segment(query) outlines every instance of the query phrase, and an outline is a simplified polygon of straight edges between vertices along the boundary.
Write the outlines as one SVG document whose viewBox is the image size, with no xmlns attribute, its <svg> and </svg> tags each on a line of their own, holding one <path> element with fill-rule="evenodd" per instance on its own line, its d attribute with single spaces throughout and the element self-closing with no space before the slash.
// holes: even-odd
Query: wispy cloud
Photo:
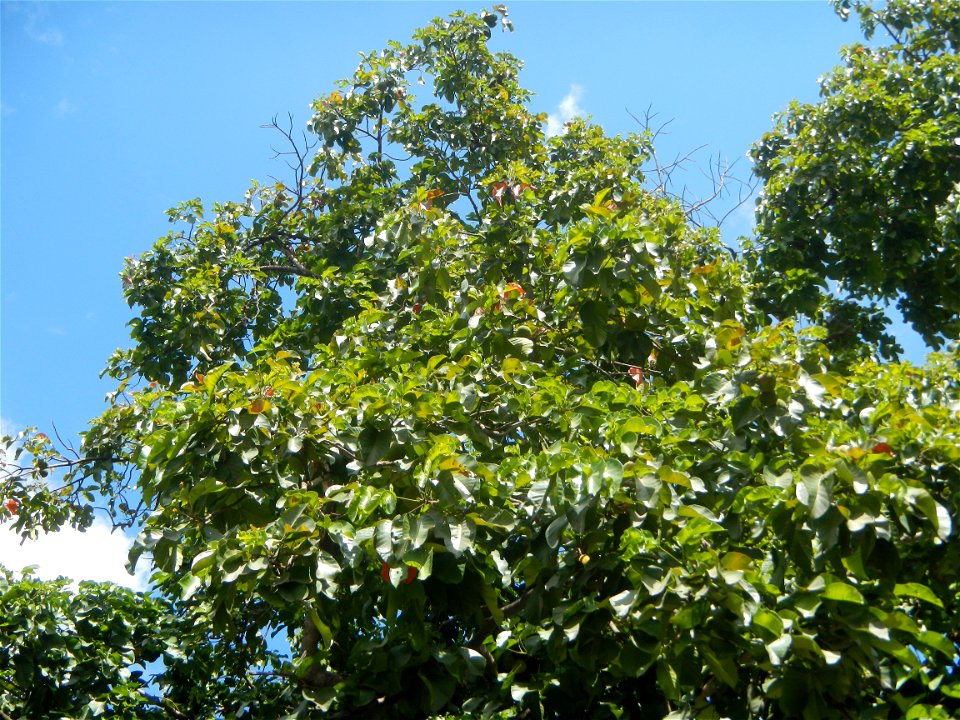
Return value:
<svg viewBox="0 0 960 720">
<path fill-rule="evenodd" d="M 0 102 L 0 116 L 5 117 L 12 115 L 16 112 L 16 108 L 5 103 Z"/>
<path fill-rule="evenodd" d="M 23 30 L 27 37 L 38 43 L 50 46 L 61 46 L 64 41 L 64 34 L 57 28 L 46 24 L 47 9 L 41 3 L 21 3 L 4 3 L 6 11 L 12 14 L 20 14 L 23 19 Z"/>
<path fill-rule="evenodd" d="M 78 109 L 77 105 L 66 98 L 62 98 L 55 107 L 55 109 L 58 115 L 63 116 L 75 113 Z"/>
<path fill-rule="evenodd" d="M 548 114 L 546 133 L 548 137 L 559 135 L 565 131 L 564 126 L 574 118 L 585 114 L 584 109 L 579 105 L 584 91 L 577 85 L 571 85 L 570 90 L 558 105 L 554 113 Z"/>
<path fill-rule="evenodd" d="M 757 201 L 759 197 L 759 191 L 755 190 L 750 196 L 746 198 L 740 206 L 735 210 L 734 215 L 736 219 L 736 223 L 740 226 L 740 233 L 747 235 L 752 234 L 756 223 L 756 211 Z"/>
<path fill-rule="evenodd" d="M 47 45 L 55 46 L 59 46 L 63 44 L 63 36 L 60 30 L 54 28 L 42 30 L 37 29 L 28 25 L 26 29 L 29 37 L 36 42 Z"/>
<path fill-rule="evenodd" d="M 26 566 L 36 566 L 35 575 L 42 580 L 51 580 L 63 576 L 78 582 L 85 580 L 103 582 L 108 581 L 137 590 L 145 590 L 148 584 L 148 569 L 143 562 L 135 575 L 131 576 L 124 567 L 131 542 L 122 532 L 112 532 L 106 522 L 98 519 L 85 533 L 67 527 L 57 532 L 42 534 L 34 541 L 28 540 L 21 544 L 20 537 L 9 528 L 0 527 L 0 565 L 19 572 Z"/>
</svg>

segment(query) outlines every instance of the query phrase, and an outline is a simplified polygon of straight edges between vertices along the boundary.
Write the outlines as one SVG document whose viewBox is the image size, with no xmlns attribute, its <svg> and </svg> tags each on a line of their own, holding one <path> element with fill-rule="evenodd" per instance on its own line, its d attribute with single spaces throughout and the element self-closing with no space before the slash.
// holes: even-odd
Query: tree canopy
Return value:
<svg viewBox="0 0 960 720">
<path fill-rule="evenodd" d="M 92 520 L 94 504 L 106 504 L 116 525 L 140 531 L 129 560 L 153 568 L 150 594 L 84 583 L 77 591 L 6 573 L 0 579 L 0 712 L 31 717 L 365 717 L 950 718 L 960 709 L 955 617 L 960 613 L 960 497 L 960 370 L 955 349 L 918 366 L 880 362 L 869 340 L 836 355 L 826 327 L 800 321 L 793 305 L 770 321 L 767 260 L 744 262 L 721 242 L 718 230 L 690 223 L 681 204 L 649 179 L 651 133 L 616 137 L 581 119 L 549 139 L 517 78 L 520 61 L 487 48 L 492 29 L 511 24 L 501 8 L 436 20 L 404 43 L 364 56 L 354 76 L 314 102 L 308 142 L 278 124 L 289 145 L 290 179 L 252 187 L 239 202 L 186 202 L 169 212 L 177 227 L 123 269 L 133 345 L 111 357 L 106 371 L 118 385 L 73 458 L 41 432 L 21 437 L 24 467 L 9 465 L 0 481 L 7 517 L 21 532 Z M 760 217 L 770 218 L 778 181 L 770 179 Z"/>
<path fill-rule="evenodd" d="M 888 43 L 855 44 L 842 50 L 843 64 L 821 79 L 821 100 L 814 104 L 793 103 L 777 118 L 776 127 L 753 148 L 756 174 L 766 182 L 758 215 L 758 239 L 767 287 L 766 307 L 781 318 L 798 312 L 832 323 L 835 333 L 879 339 L 883 324 L 880 314 L 859 311 L 863 303 L 894 302 L 927 343 L 937 348 L 960 333 L 960 110 L 960 7 L 955 1 L 923 2 L 892 0 L 876 8 L 872 3 L 843 1 L 834 2 L 844 19 L 854 9 L 868 42 L 880 31 Z M 828 282 L 837 284 L 845 297 L 839 299 L 828 291 Z"/>
</svg>

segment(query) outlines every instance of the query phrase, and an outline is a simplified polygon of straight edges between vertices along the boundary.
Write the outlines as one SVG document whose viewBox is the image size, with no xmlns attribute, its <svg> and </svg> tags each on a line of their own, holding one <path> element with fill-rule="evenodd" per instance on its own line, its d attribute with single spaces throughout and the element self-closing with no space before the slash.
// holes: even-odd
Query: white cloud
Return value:
<svg viewBox="0 0 960 720">
<path fill-rule="evenodd" d="M 0 116 L 5 117 L 12 115 L 16 112 L 16 108 L 7 104 L 0 102 Z"/>
<path fill-rule="evenodd" d="M 63 41 L 63 35 L 59 30 L 54 28 L 39 30 L 34 26 L 28 25 L 26 29 L 28 34 L 31 39 L 39 43 L 47 45 L 58 46 L 62 45 Z"/>
<path fill-rule="evenodd" d="M 42 580 L 50 580 L 65 576 L 75 581 L 90 580 L 101 582 L 108 581 L 137 590 L 147 589 L 149 571 L 143 562 L 135 575 L 128 574 L 125 565 L 131 541 L 121 532 L 112 532 L 107 523 L 98 519 L 84 533 L 68 527 L 57 532 L 41 534 L 36 541 L 27 540 L 21 545 L 19 535 L 11 531 L 12 524 L 0 525 L 0 564 L 17 572 L 28 566 L 36 566 L 35 575 Z"/>
<path fill-rule="evenodd" d="M 584 110 L 579 104 L 583 94 L 582 88 L 577 85 L 571 85 L 569 92 L 558 105 L 555 112 L 548 115 L 546 133 L 549 138 L 564 133 L 564 125 L 576 117 L 584 115 Z"/>
<path fill-rule="evenodd" d="M 752 231 L 755 225 L 756 206 L 758 195 L 753 193 L 738 207 L 737 211 L 738 219 Z"/>
<path fill-rule="evenodd" d="M 83 532 L 68 527 L 55 532 L 40 534 L 36 540 L 21 541 L 21 537 L 12 530 L 12 521 L 3 522 L 0 516 L 0 565 L 18 572 L 28 566 L 36 566 L 35 575 L 42 580 L 50 580 L 65 576 L 75 581 L 90 580 L 101 582 L 108 581 L 137 590 L 144 590 L 148 587 L 149 564 L 141 562 L 135 575 L 131 576 L 125 567 L 132 541 L 120 531 L 112 532 L 109 524 L 101 519 L 95 519 L 93 525 Z M 15 436 L 22 428 L 6 418 L 0 417 L 0 435 Z M 20 465 L 25 462 L 21 456 Z M 0 452 L 0 460 L 5 460 Z"/>
<path fill-rule="evenodd" d="M 58 115 L 62 116 L 74 113 L 78 110 L 78 106 L 66 98 L 62 98 L 56 106 L 56 111 Z"/>
<path fill-rule="evenodd" d="M 12 14 L 22 14 L 24 18 L 23 29 L 28 38 L 38 43 L 51 46 L 59 46 L 63 44 L 64 36 L 60 30 L 45 24 L 47 9 L 38 3 L 4 3 L 6 11 Z"/>
</svg>

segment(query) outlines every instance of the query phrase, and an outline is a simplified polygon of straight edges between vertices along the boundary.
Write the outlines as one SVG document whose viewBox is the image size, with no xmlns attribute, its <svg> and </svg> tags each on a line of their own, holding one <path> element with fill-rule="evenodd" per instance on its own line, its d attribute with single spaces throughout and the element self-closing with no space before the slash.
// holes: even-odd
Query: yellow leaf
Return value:
<svg viewBox="0 0 960 720">
<path fill-rule="evenodd" d="M 719 258 L 716 258 L 712 263 L 694 268 L 693 267 L 692 273 L 700 275 L 707 275 L 711 274 L 716 268 L 719 262 Z"/>
<path fill-rule="evenodd" d="M 270 402 L 264 398 L 256 398 L 251 403 L 248 409 L 251 414 L 258 414 L 268 411 L 271 406 Z"/>
<path fill-rule="evenodd" d="M 733 551 L 725 554 L 721 560 L 721 566 L 727 570 L 743 570 L 749 567 L 752 561 L 749 556 L 739 552 Z"/>
</svg>

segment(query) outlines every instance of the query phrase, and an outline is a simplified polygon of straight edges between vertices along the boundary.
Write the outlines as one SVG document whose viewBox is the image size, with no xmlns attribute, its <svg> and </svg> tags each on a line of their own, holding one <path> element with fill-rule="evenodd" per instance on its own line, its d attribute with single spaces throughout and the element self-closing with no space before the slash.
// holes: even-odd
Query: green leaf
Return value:
<svg viewBox="0 0 960 720">
<path fill-rule="evenodd" d="M 454 554 L 459 555 L 472 548 L 476 532 L 473 523 L 468 520 L 462 521 L 450 521 L 448 525 L 449 535 L 449 545 L 451 550 Z"/>
<path fill-rule="evenodd" d="M 394 436 L 391 430 L 387 429 L 377 431 L 372 442 L 368 448 L 364 465 L 371 466 L 375 465 L 388 454 L 394 441 Z"/>
<path fill-rule="evenodd" d="M 384 519 L 377 523 L 375 533 L 376 550 L 379 557 L 385 560 L 389 558 L 393 552 L 393 525 L 391 519 Z"/>
<path fill-rule="evenodd" d="M 331 581 L 338 575 L 341 570 L 339 563 L 331 554 L 320 550 L 317 554 L 317 577 L 327 581 Z"/>
<path fill-rule="evenodd" d="M 679 679 L 677 671 L 672 665 L 664 660 L 659 660 L 656 665 L 656 671 L 657 683 L 667 698 L 674 701 L 679 700 Z"/>
<path fill-rule="evenodd" d="M 782 619 L 775 613 L 761 607 L 753 616 L 752 621 L 753 625 L 763 628 L 775 637 L 779 637 L 783 634 L 784 626 Z"/>
<path fill-rule="evenodd" d="M 944 684 L 940 686 L 940 692 L 948 697 L 953 698 L 960 698 L 960 683 L 952 683 L 948 684 Z"/>
<path fill-rule="evenodd" d="M 608 492 L 614 492 L 620 488 L 624 474 L 624 468 L 623 463 L 616 459 L 606 459 L 604 466 L 603 474 L 608 486 Z"/>
<path fill-rule="evenodd" d="M 825 599 L 848 603 L 865 604 L 865 599 L 858 590 L 851 585 L 841 582 L 831 582 L 824 587 L 820 594 Z"/>
<path fill-rule="evenodd" d="M 941 608 L 945 608 L 942 602 L 927 586 L 917 583 L 903 583 L 901 584 L 896 584 L 894 588 L 894 594 L 898 597 L 910 597 L 919 599 Z"/>
<path fill-rule="evenodd" d="M 949 537 L 952 531 L 952 521 L 949 513 L 945 507 L 935 501 L 928 491 L 922 488 L 912 487 L 908 489 L 908 497 L 910 501 L 931 523 L 936 529 L 937 539 L 944 541 Z"/>
<path fill-rule="evenodd" d="M 609 305 L 601 300 L 589 300 L 580 307 L 580 316 L 584 338 L 594 347 L 599 348 L 605 344 L 607 337 L 607 325 L 609 314 Z"/>
<path fill-rule="evenodd" d="M 191 573 L 187 573 L 178 580 L 178 584 L 181 589 L 180 598 L 185 601 L 190 599 L 202 585 L 202 579 Z"/>
<path fill-rule="evenodd" d="M 738 678 L 734 658 L 720 658 L 709 648 L 701 646 L 700 651 L 707 662 L 713 674 L 729 687 L 736 688 L 738 683 Z"/>
<path fill-rule="evenodd" d="M 663 481 L 674 485 L 678 485 L 687 488 L 691 487 L 690 477 L 686 473 L 680 472 L 668 467 L 662 467 L 657 474 L 659 478 Z"/>
<path fill-rule="evenodd" d="M 805 392 L 807 397 L 815 407 L 819 407 L 822 403 L 826 390 L 821 384 L 802 371 L 797 379 L 798 383 Z"/>
<path fill-rule="evenodd" d="M 509 343 L 523 356 L 529 355 L 533 352 L 534 344 L 530 338 L 518 336 L 509 338 Z"/>
<path fill-rule="evenodd" d="M 830 477 L 833 471 L 824 471 L 814 465 L 805 465 L 801 470 L 801 481 L 797 486 L 797 496 L 800 501 L 809 508 L 811 518 L 815 520 L 824 516 L 833 505 L 832 481 Z"/>
<path fill-rule="evenodd" d="M 194 574 L 199 574 L 213 565 L 216 558 L 216 552 L 213 550 L 207 550 L 200 553 L 195 557 L 191 566 L 191 572 Z"/>
<path fill-rule="evenodd" d="M 616 616 L 622 619 L 627 616 L 636 601 L 638 594 L 637 590 L 633 589 L 629 589 L 621 592 L 609 598 L 610 605 Z"/>
<path fill-rule="evenodd" d="M 564 529 L 568 526 L 569 522 L 565 516 L 561 516 L 554 519 L 549 525 L 546 530 L 545 537 L 547 544 L 550 548 L 556 548 L 560 542 Z"/>
<path fill-rule="evenodd" d="M 918 640 L 925 645 L 938 651 L 944 655 L 947 659 L 955 659 L 958 655 L 958 650 L 955 644 L 946 637 L 933 631 L 924 631 L 917 636 Z"/>
</svg>

